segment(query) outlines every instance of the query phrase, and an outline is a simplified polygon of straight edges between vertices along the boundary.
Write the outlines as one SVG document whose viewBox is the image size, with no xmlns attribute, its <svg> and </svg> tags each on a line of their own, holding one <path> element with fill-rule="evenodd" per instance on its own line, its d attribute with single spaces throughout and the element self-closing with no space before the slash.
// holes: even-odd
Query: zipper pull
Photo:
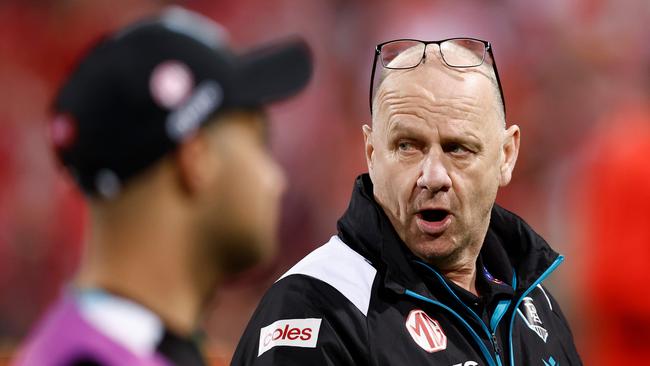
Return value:
<svg viewBox="0 0 650 366">
<path fill-rule="evenodd" d="M 502 366 L 502 363 L 500 355 L 500 350 L 496 336 L 496 334 L 492 332 L 491 336 L 496 358 L 497 366 Z"/>
<path fill-rule="evenodd" d="M 497 357 L 500 353 L 500 351 L 497 340 L 495 333 L 492 333 L 492 341 L 495 352 L 497 355 Z"/>
</svg>

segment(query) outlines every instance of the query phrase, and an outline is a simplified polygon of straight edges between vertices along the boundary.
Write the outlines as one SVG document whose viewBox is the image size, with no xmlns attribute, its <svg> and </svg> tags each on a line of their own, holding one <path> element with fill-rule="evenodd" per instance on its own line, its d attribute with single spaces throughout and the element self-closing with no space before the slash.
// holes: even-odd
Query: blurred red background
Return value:
<svg viewBox="0 0 650 366">
<path fill-rule="evenodd" d="M 603 366 L 650 361 L 650 293 L 643 288 L 650 282 L 650 93 L 650 2 L 610 0 L 490 1 L 412 0 L 318 0 L 161 1 L 147 0 L 33 0 L 0 2 L 0 355 L 6 359 L 75 270 L 82 251 L 85 211 L 82 199 L 50 154 L 48 138 L 49 106 L 58 86 L 81 53 L 103 33 L 171 4 L 182 5 L 211 17 L 230 29 L 233 47 L 239 51 L 268 40 L 297 33 L 307 38 L 315 54 L 315 75 L 309 88 L 298 98 L 272 108 L 272 150 L 289 175 L 290 188 L 285 198 L 279 255 L 273 264 L 229 285 L 217 295 L 212 313 L 205 321 L 209 352 L 216 361 L 228 361 L 247 321 L 264 290 L 288 267 L 335 232 L 335 220 L 344 212 L 355 175 L 365 171 L 360 126 L 370 120 L 366 98 L 374 46 L 381 41 L 396 38 L 438 39 L 463 35 L 491 40 L 504 86 L 509 121 L 522 127 L 522 148 L 512 184 L 500 192 L 498 202 L 522 216 L 568 259 L 548 283 L 564 306 L 586 364 Z"/>
</svg>

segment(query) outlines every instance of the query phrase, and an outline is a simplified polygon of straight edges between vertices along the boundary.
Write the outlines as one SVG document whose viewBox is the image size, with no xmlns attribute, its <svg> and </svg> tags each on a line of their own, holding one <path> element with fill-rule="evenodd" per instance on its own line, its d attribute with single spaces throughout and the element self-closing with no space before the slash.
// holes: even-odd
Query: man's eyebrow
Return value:
<svg viewBox="0 0 650 366">
<path fill-rule="evenodd" d="M 439 129 L 439 135 L 441 140 L 453 141 L 471 143 L 475 145 L 484 145 L 484 138 L 480 137 L 472 128 L 460 127 L 451 129 L 445 128 Z M 386 132 L 389 135 L 398 135 L 401 133 L 408 133 L 426 136 L 429 132 L 425 127 L 420 125 L 420 121 L 408 118 L 406 119 L 395 119 L 390 125 Z"/>
<path fill-rule="evenodd" d="M 442 133 L 439 139 L 443 142 L 453 142 L 468 143 L 474 145 L 483 145 L 483 141 L 479 138 L 472 134 L 460 134 L 456 133 L 450 134 Z"/>
<path fill-rule="evenodd" d="M 475 133 L 471 131 L 440 131 L 440 143 L 455 143 L 466 144 L 474 147 L 480 150 L 482 150 L 485 145 L 485 141 Z"/>
</svg>

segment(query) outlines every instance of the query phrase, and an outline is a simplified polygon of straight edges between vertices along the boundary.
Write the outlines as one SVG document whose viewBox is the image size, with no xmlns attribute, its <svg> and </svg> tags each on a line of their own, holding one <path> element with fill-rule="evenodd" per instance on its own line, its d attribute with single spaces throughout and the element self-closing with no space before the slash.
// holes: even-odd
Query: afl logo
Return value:
<svg viewBox="0 0 650 366">
<path fill-rule="evenodd" d="M 447 338 L 445 334 L 437 321 L 428 316 L 424 311 L 417 309 L 410 312 L 406 321 L 406 327 L 409 333 L 417 344 L 427 352 L 432 353 L 447 349 Z"/>
</svg>

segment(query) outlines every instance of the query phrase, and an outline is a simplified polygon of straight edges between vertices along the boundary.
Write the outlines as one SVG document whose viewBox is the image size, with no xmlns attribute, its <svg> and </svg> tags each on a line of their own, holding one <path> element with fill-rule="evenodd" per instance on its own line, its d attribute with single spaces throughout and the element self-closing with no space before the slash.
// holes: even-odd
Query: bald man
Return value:
<svg viewBox="0 0 650 366">
<path fill-rule="evenodd" d="M 357 177 L 348 209 L 339 221 L 337 234 L 294 266 L 275 283 L 262 300 L 242 338 L 232 364 L 238 365 L 581 365 L 567 322 L 555 300 L 541 282 L 564 260 L 519 217 L 495 204 L 497 190 L 510 182 L 519 149 L 520 133 L 518 126 L 506 127 L 503 97 L 490 43 L 478 39 L 461 38 L 439 41 L 396 40 L 377 45 L 372 80 L 380 67 L 376 89 L 371 85 L 372 126 L 363 126 L 368 173 Z"/>
</svg>

